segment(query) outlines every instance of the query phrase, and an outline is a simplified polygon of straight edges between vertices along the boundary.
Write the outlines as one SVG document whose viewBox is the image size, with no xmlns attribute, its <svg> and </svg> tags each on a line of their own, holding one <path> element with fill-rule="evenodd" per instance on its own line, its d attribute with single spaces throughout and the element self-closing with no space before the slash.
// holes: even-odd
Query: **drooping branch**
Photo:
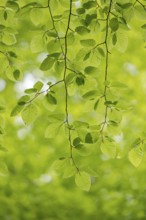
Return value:
<svg viewBox="0 0 146 220">
<path fill-rule="evenodd" d="M 65 106 L 66 118 L 66 122 L 68 129 L 68 137 L 70 148 L 70 158 L 71 158 L 73 163 L 79 173 L 79 169 L 76 164 L 73 157 L 73 148 L 71 136 L 71 128 L 69 120 L 68 102 L 68 90 L 66 82 L 66 76 L 68 67 L 67 66 L 67 62 L 68 46 L 68 41 L 67 36 L 70 29 L 70 25 L 72 12 L 72 0 L 70 0 L 70 5 L 68 19 L 67 26 L 64 39 L 65 39 L 65 45 L 64 62 L 65 62 L 64 67 L 64 78 L 65 94 L 65 102 L 66 100 Z"/>
<path fill-rule="evenodd" d="M 107 87 L 108 75 L 108 71 L 109 55 L 108 43 L 109 29 L 109 21 L 112 5 L 112 0 L 110 0 L 109 8 L 107 13 L 106 22 L 105 40 L 104 41 L 106 53 L 105 62 L 105 67 L 104 82 L 104 93 L 103 93 L 105 104 L 105 108 L 104 121 L 102 123 L 101 131 L 101 135 L 104 135 L 102 134 L 106 124 L 107 124 L 108 107 L 106 104 L 107 98 Z"/>
</svg>

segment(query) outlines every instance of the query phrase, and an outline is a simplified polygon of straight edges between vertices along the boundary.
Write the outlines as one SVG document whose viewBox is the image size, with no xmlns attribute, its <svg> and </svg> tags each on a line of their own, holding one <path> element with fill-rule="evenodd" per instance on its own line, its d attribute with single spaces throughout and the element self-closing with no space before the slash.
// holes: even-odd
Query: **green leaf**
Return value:
<svg viewBox="0 0 146 220">
<path fill-rule="evenodd" d="M 83 77 L 77 77 L 76 80 L 76 84 L 79 86 L 84 85 L 85 81 Z"/>
<path fill-rule="evenodd" d="M 55 122 L 59 122 L 57 121 L 63 122 L 65 119 L 65 115 L 60 113 L 56 113 L 58 114 L 52 114 L 48 115 L 49 122 L 53 122 L 51 123 Z"/>
<path fill-rule="evenodd" d="M 32 104 L 27 105 L 23 110 L 21 113 L 22 118 L 25 124 L 28 125 L 29 125 L 35 121 L 38 115 L 38 110 L 35 104 L 31 103 Z"/>
<path fill-rule="evenodd" d="M 47 99 L 47 100 L 50 104 L 55 105 L 57 104 L 57 100 L 56 99 L 52 94 L 49 93 L 46 95 Z"/>
<path fill-rule="evenodd" d="M 114 142 L 106 141 L 105 141 L 101 144 L 100 148 L 103 154 L 104 154 L 112 158 L 115 158 L 116 156 L 116 150 L 117 150 L 116 146 Z"/>
<path fill-rule="evenodd" d="M 27 94 L 30 94 L 38 92 L 37 91 L 37 89 L 35 88 L 28 88 L 30 89 L 26 89 L 24 92 Z"/>
<path fill-rule="evenodd" d="M 15 11 L 17 11 L 19 8 L 19 6 L 16 2 L 12 1 L 7 1 L 6 3 L 6 7 L 11 9 Z"/>
<path fill-rule="evenodd" d="M 65 167 L 66 161 L 67 158 L 63 157 L 64 158 L 61 158 L 57 160 L 54 161 L 51 167 L 53 169 L 57 171 L 61 171 L 59 170 L 63 171 L 61 170 Z"/>
<path fill-rule="evenodd" d="M 100 99 L 101 98 L 97 99 L 94 105 L 94 110 L 98 110 L 97 109 L 99 103 Z"/>
<path fill-rule="evenodd" d="M 143 158 L 144 154 L 143 150 L 141 146 L 137 147 L 133 147 L 135 148 L 131 149 L 128 155 L 130 162 L 136 167 L 138 167 L 140 164 Z"/>
<path fill-rule="evenodd" d="M 126 90 L 127 87 L 128 86 L 123 83 L 115 81 L 116 82 L 112 82 L 110 85 L 110 87 L 112 87 L 123 88 L 124 89 L 125 88 Z"/>
<path fill-rule="evenodd" d="M 141 138 L 136 138 L 134 142 L 133 142 L 131 146 L 132 148 L 136 147 L 142 143 L 142 142 Z"/>
<path fill-rule="evenodd" d="M 57 52 L 60 52 L 61 50 L 60 44 L 58 40 L 54 39 L 56 40 L 50 40 L 47 46 L 47 51 L 48 49 L 49 54 Z"/>
<path fill-rule="evenodd" d="M 84 156 L 88 156 L 92 153 L 91 149 L 91 146 L 87 144 L 81 143 L 77 145 L 76 145 L 74 149 L 74 151 L 75 149 L 77 153 L 81 156 L 86 157 Z"/>
<path fill-rule="evenodd" d="M 45 138 L 49 138 L 48 139 L 56 137 L 57 133 L 58 134 L 61 127 L 62 123 L 58 122 L 52 122 L 54 123 L 50 123 L 46 129 L 45 134 Z"/>
<path fill-rule="evenodd" d="M 35 37 L 34 35 L 31 41 L 30 47 L 32 52 L 35 53 L 37 53 L 43 51 L 44 47 L 43 39 L 42 34 L 37 34 Z"/>
<path fill-rule="evenodd" d="M 64 61 L 59 62 L 61 61 L 56 61 L 54 66 L 54 70 L 57 75 L 60 75 L 62 72 L 64 68 Z"/>
<path fill-rule="evenodd" d="M 79 137 L 77 137 L 73 140 L 73 144 L 75 147 L 80 144 L 81 140 Z"/>
<path fill-rule="evenodd" d="M 114 33 L 112 37 L 112 42 L 114 46 L 117 42 L 117 37 L 115 33 Z"/>
<path fill-rule="evenodd" d="M 14 34 L 10 33 L 5 31 L 2 36 L 2 42 L 7 45 L 10 46 L 15 44 L 16 42 L 16 38 Z"/>
<path fill-rule="evenodd" d="M 141 5 L 136 5 L 134 8 L 135 15 L 140 19 L 142 20 L 146 20 L 146 12 L 145 8 Z"/>
<path fill-rule="evenodd" d="M 48 56 L 49 57 L 45 58 L 41 64 L 40 68 L 42 71 L 46 71 L 52 68 L 53 65 L 55 60 L 52 58 Z"/>
<path fill-rule="evenodd" d="M 79 8 L 75 11 L 79 14 L 84 14 L 85 13 L 85 9 L 83 8 Z"/>
<path fill-rule="evenodd" d="M 87 173 L 83 171 L 79 172 L 75 175 L 75 182 L 78 187 L 83 190 L 88 191 L 89 191 L 91 186 L 91 182 L 90 175 Z"/>
<path fill-rule="evenodd" d="M 15 80 L 19 80 L 21 75 L 20 70 L 16 69 L 13 73 L 13 75 L 15 79 Z"/>
<path fill-rule="evenodd" d="M 85 143 L 93 143 L 93 141 L 91 133 L 88 132 L 85 137 Z"/>
<path fill-rule="evenodd" d="M 23 109 L 25 107 L 22 105 L 17 105 L 12 109 L 11 113 L 11 117 L 18 115 Z"/>
<path fill-rule="evenodd" d="M 44 84 L 40 81 L 38 81 L 34 84 L 33 88 L 37 90 L 38 92 L 42 89 Z"/>
<path fill-rule="evenodd" d="M 124 9 L 127 9 L 133 6 L 133 4 L 131 3 L 126 3 L 120 6 Z"/>
<path fill-rule="evenodd" d="M 146 24 L 145 24 L 141 26 L 142 29 L 146 29 Z"/>
<path fill-rule="evenodd" d="M 8 15 L 6 11 L 4 11 L 4 19 L 7 20 L 7 15 Z"/>
<path fill-rule="evenodd" d="M 78 28 L 77 26 L 75 30 L 78 34 L 83 35 L 87 34 L 91 31 L 89 29 L 83 26 L 78 26 Z"/>
<path fill-rule="evenodd" d="M 83 4 L 83 6 L 85 9 L 89 9 L 97 6 L 97 5 L 96 1 L 87 1 L 87 2 Z"/>
<path fill-rule="evenodd" d="M 96 67 L 92 66 L 87 66 L 84 70 L 86 74 L 96 74 L 94 73 L 98 74 L 97 70 L 98 72 L 98 69 Z"/>
<path fill-rule="evenodd" d="M 90 91 L 89 91 L 82 96 L 84 99 L 88 99 L 91 100 L 96 98 L 98 94 L 97 90 L 92 90 Z"/>
<path fill-rule="evenodd" d="M 93 39 L 87 39 L 83 40 L 80 40 L 81 45 L 87 47 L 92 47 L 96 45 L 96 41 Z"/>
<path fill-rule="evenodd" d="M 29 95 L 25 95 L 21 97 L 20 97 L 18 101 L 18 105 L 24 105 L 30 100 L 30 96 Z"/>
<path fill-rule="evenodd" d="M 68 178 L 74 175 L 75 175 L 76 171 L 76 169 L 71 158 L 67 158 L 66 161 L 65 165 L 63 169 L 63 178 Z"/>
<path fill-rule="evenodd" d="M 88 58 L 89 59 L 91 52 L 88 52 L 84 57 L 83 61 L 84 60 L 85 62 Z"/>
<path fill-rule="evenodd" d="M 41 12 L 40 8 L 32 8 L 30 12 L 30 17 L 33 24 L 38 25 L 41 23 L 41 14 L 42 10 Z"/>
<path fill-rule="evenodd" d="M 97 48 L 97 49 L 102 57 L 106 56 L 105 55 L 104 50 L 100 47 Z"/>
<path fill-rule="evenodd" d="M 113 32 L 117 31 L 117 30 L 119 27 L 119 23 L 117 18 L 112 18 L 109 23 L 109 25 Z"/>
<path fill-rule="evenodd" d="M 126 32 L 124 30 L 124 32 L 120 30 L 116 32 L 117 38 L 116 48 L 121 52 L 125 52 L 126 48 L 127 50 L 128 42 L 128 37 Z"/>
</svg>

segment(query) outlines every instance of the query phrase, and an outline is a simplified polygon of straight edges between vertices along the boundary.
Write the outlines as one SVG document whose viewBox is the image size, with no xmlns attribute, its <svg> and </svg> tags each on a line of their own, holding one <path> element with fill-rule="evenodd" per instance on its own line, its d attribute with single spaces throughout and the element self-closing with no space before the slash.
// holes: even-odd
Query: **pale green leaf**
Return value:
<svg viewBox="0 0 146 220">
<path fill-rule="evenodd" d="M 91 182 L 90 175 L 87 173 L 83 171 L 79 172 L 75 175 L 75 182 L 78 187 L 83 190 L 88 191 L 89 191 L 91 186 Z"/>
<path fill-rule="evenodd" d="M 10 46 L 15 44 L 16 42 L 16 38 L 14 34 L 10 33 L 5 31 L 2 36 L 2 42 L 7 45 Z"/>
<path fill-rule="evenodd" d="M 25 124 L 28 125 L 29 125 L 35 121 L 38 115 L 38 110 L 35 104 L 31 103 L 32 104 L 27 105 L 23 110 L 21 113 L 22 118 Z"/>
<path fill-rule="evenodd" d="M 130 162 L 136 167 L 138 167 L 140 164 L 143 158 L 144 154 L 144 153 L 141 147 L 139 146 L 140 147 L 135 147 L 131 149 L 128 155 Z"/>
<path fill-rule="evenodd" d="M 62 124 L 59 122 L 53 122 L 55 123 L 50 123 L 46 129 L 45 134 L 45 138 L 52 138 L 56 137 L 57 133 L 58 134 Z"/>
</svg>

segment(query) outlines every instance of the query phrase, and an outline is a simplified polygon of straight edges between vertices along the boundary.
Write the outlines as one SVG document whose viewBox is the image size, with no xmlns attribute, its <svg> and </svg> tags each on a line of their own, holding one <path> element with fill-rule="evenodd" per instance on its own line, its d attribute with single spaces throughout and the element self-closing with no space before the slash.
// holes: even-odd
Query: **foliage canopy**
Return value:
<svg viewBox="0 0 146 220">
<path fill-rule="evenodd" d="M 64 0 L 39 0 L 35 2 L 24 0 L 7 1 L 1 0 L 0 11 L 1 20 L 0 27 L 0 42 L 1 78 L 8 82 L 9 86 L 7 90 L 1 91 L 5 98 L 1 97 L 0 109 L 1 115 L 0 133 L 1 137 L 0 150 L 4 152 L 8 150 L 3 146 L 9 145 L 5 139 L 10 131 L 9 128 L 17 130 L 23 129 L 24 125 L 28 126 L 25 130 L 26 134 L 17 133 L 20 140 L 18 142 L 25 139 L 27 145 L 26 137 L 29 132 L 32 134 L 32 142 L 37 142 L 37 138 L 41 136 L 41 145 L 46 144 L 54 146 L 58 158 L 53 162 L 56 155 L 49 161 L 52 163 L 51 169 L 59 173 L 64 178 L 75 177 L 75 182 L 78 187 L 86 191 L 90 189 L 92 178 L 97 177 L 97 170 L 93 159 L 102 153 L 106 159 L 111 158 L 123 158 L 127 154 L 131 163 L 137 168 L 142 161 L 144 154 L 144 147 L 146 138 L 145 129 L 141 124 L 143 123 L 143 118 L 136 120 L 141 114 L 144 118 L 145 109 L 139 109 L 137 102 L 144 102 L 138 98 L 142 93 L 138 87 L 133 85 L 131 81 L 142 80 L 139 78 L 131 79 L 129 75 L 122 72 L 129 72 L 134 76 L 137 72 L 136 68 L 127 62 L 122 71 L 122 58 L 127 56 L 120 55 L 126 51 L 128 44 L 128 38 L 131 39 L 130 31 L 135 30 L 135 27 L 139 28 L 145 41 L 146 37 L 146 10 L 145 1 L 133 0 L 123 0 L 122 2 L 118 0 L 72 0 L 68 1 Z M 31 76 L 30 87 L 27 83 L 23 91 L 21 82 Z M 0 168 L 2 174 L 8 172 L 4 162 Z M 15 101 L 13 95 L 17 94 L 17 104 L 14 106 Z M 134 47 L 134 41 L 129 43 Z M 21 115 L 23 122 L 19 119 Z M 15 85 L 16 91 L 13 90 Z"/>
</svg>

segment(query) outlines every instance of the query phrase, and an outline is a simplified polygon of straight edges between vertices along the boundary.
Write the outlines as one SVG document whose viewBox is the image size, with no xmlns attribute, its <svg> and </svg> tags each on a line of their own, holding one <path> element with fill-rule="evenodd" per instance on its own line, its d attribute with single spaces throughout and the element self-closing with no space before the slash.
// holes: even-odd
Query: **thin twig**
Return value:
<svg viewBox="0 0 146 220">
<path fill-rule="evenodd" d="M 108 73 L 108 69 L 109 55 L 108 44 L 107 40 L 108 42 L 109 26 L 109 19 L 111 11 L 112 4 L 112 0 L 110 0 L 109 8 L 106 19 L 106 26 L 105 41 L 104 40 L 105 44 L 106 53 L 105 64 L 105 70 L 104 85 L 104 94 L 103 92 L 105 103 L 105 107 L 106 105 L 105 109 L 104 120 L 102 124 L 101 131 L 100 131 L 102 135 L 104 129 L 107 122 L 108 108 L 107 104 L 106 106 L 107 96 L 107 87 Z"/>
</svg>

